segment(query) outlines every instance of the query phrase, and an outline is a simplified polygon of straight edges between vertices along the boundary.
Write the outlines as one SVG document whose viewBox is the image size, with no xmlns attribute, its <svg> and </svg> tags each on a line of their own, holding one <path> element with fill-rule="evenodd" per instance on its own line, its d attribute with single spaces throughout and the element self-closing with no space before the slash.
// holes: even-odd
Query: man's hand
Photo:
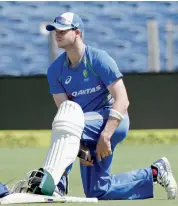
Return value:
<svg viewBox="0 0 178 206">
<path fill-rule="evenodd" d="M 85 151 L 87 156 L 87 160 L 81 159 L 80 160 L 81 163 L 85 166 L 93 166 L 94 160 L 91 159 L 91 156 L 89 148 L 86 147 L 82 145 L 81 144 L 80 148 Z"/>
<path fill-rule="evenodd" d="M 103 158 L 107 157 L 112 154 L 111 145 L 110 138 L 108 136 L 104 135 L 101 133 L 100 137 L 97 144 L 96 149 L 97 158 L 100 162 L 102 159 Z"/>
</svg>

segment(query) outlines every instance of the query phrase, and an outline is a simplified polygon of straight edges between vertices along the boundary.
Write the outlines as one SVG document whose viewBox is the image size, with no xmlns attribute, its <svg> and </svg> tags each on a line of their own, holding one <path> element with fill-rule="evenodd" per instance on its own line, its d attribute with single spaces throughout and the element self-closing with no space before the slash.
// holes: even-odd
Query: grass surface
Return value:
<svg viewBox="0 0 178 206">
<path fill-rule="evenodd" d="M 177 157 L 178 145 L 126 145 L 122 144 L 116 148 L 115 154 L 113 162 L 112 173 L 117 173 L 131 170 L 148 166 L 154 161 L 163 156 L 167 156 L 170 161 L 176 178 L 178 181 L 178 164 Z M 15 177 L 17 181 L 22 178 L 26 172 L 32 169 L 38 168 L 42 166 L 47 152 L 47 148 L 0 148 L 0 181 L 6 182 Z M 161 186 L 157 185 L 155 187 L 155 198 L 146 200 L 124 201 L 100 201 L 97 206 L 102 206 L 112 204 L 112 206 L 159 206 L 163 206 L 178 205 L 178 200 L 172 200 L 170 201 L 166 200 L 166 194 L 164 190 Z M 74 164 L 72 172 L 70 176 L 70 191 L 69 195 L 74 196 L 84 196 L 80 176 L 78 160 Z M 64 205 L 75 206 L 79 204 L 69 203 Z M 34 204 L 32 205 L 40 206 L 47 205 L 45 204 Z M 48 203 L 48 205 L 61 204 L 59 203 Z M 86 205 L 94 205 L 89 203 Z M 80 203 L 81 206 L 85 204 Z M 15 182 L 14 180 L 11 184 Z"/>
<path fill-rule="evenodd" d="M 50 130 L 14 130 L 10 131 L 2 130 L 0 132 L 0 147 L 40 147 L 48 147 L 50 142 L 50 138 L 51 132 Z M 178 129 L 170 129 L 168 130 L 130 130 L 127 136 L 127 137 L 122 144 L 178 144 Z"/>
</svg>

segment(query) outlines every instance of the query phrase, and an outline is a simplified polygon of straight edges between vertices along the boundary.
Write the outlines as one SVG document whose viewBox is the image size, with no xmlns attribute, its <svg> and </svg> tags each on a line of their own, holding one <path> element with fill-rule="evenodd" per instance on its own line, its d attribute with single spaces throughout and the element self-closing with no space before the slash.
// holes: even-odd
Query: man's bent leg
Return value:
<svg viewBox="0 0 178 206">
<path fill-rule="evenodd" d="M 153 196 L 153 184 L 151 168 L 146 168 L 116 175 L 111 176 L 110 171 L 112 160 L 112 155 L 105 158 L 100 162 L 96 159 L 94 166 L 90 167 L 86 167 L 81 164 L 81 174 L 84 190 L 87 197 L 96 197 L 99 199 L 104 200 L 109 199 L 113 200 L 122 199 L 142 199 L 149 198 Z M 105 119 L 94 120 L 90 117 L 88 121 L 84 122 L 86 123 L 83 134 L 82 139 L 83 143 L 90 148 L 92 155 L 96 157 L 96 155 L 94 151 L 99 137 L 100 133 L 104 127 L 107 120 Z M 129 126 L 129 120 L 127 116 L 121 123 L 116 131 L 113 135 L 111 139 L 112 149 L 114 153 L 115 146 L 125 138 L 127 134 Z M 98 116 L 91 112 L 91 117 Z M 88 113 L 87 116 L 90 116 Z"/>
<path fill-rule="evenodd" d="M 83 166 L 81 163 L 81 172 L 82 180 L 84 188 L 85 195 L 88 197 L 96 197 L 101 200 L 119 200 L 140 199 L 144 199 L 153 197 L 153 180 L 152 175 L 151 168 L 145 168 L 115 175 L 111 176 L 105 169 L 103 166 L 109 162 L 110 163 L 111 156 L 106 158 L 99 162 L 97 160 L 93 167 L 89 167 Z"/>
<path fill-rule="evenodd" d="M 61 105 L 54 119 L 52 126 L 51 144 L 46 160 L 44 167 L 52 176 L 54 179 L 56 185 L 57 185 L 62 175 L 67 167 L 72 163 L 73 163 L 77 156 L 79 149 L 80 143 L 80 139 L 83 131 L 84 125 L 84 115 L 82 110 L 80 106 L 77 104 L 71 101 L 66 101 L 61 104 Z M 77 120 L 76 122 L 76 118 L 77 116 Z"/>
<path fill-rule="evenodd" d="M 117 174 L 110 177 L 111 179 L 111 184 L 108 190 L 104 195 L 99 198 L 101 200 L 128 200 L 141 199 L 152 198 L 153 196 L 153 179 L 152 174 L 151 167 L 147 167 L 149 168 L 145 168 L 128 172 L 124 173 Z"/>
<path fill-rule="evenodd" d="M 84 126 L 84 114 L 81 108 L 78 104 L 71 101 L 66 101 L 61 104 L 55 117 L 52 126 L 51 144 L 49 149 L 43 169 L 36 173 L 36 171 L 31 175 L 31 179 L 34 179 L 33 183 L 37 182 L 37 186 L 34 187 L 39 191 L 45 191 L 45 186 L 49 185 L 49 179 L 51 185 L 53 180 L 53 185 L 57 186 L 59 182 L 67 167 L 72 164 L 75 160 L 79 151 L 80 141 Z M 48 189 L 48 195 L 53 193 L 54 191 Z M 77 117 L 77 122 L 76 120 Z M 41 183 L 40 181 L 41 178 Z M 48 184 L 47 183 L 48 180 Z"/>
</svg>

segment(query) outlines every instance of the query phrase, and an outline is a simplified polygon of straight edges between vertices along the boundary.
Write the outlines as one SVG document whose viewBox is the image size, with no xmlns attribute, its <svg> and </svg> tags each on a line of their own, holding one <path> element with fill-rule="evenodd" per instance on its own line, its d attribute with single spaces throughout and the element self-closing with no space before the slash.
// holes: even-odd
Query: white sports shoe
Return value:
<svg viewBox="0 0 178 206">
<path fill-rule="evenodd" d="M 171 166 L 167 158 L 166 157 L 162 157 L 162 158 L 153 163 L 152 166 L 156 167 L 158 170 L 157 182 L 163 187 L 164 187 L 167 193 L 167 199 L 175 199 L 177 197 L 178 193 L 178 189 L 176 181 L 174 178 L 171 168 Z"/>
</svg>

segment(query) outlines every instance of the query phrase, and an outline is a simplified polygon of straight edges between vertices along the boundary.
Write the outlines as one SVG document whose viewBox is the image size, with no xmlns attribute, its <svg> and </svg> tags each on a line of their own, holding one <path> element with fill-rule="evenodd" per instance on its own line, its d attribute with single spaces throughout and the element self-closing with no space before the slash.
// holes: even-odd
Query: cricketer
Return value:
<svg viewBox="0 0 178 206">
<path fill-rule="evenodd" d="M 115 62 L 104 50 L 94 48 L 84 43 L 84 27 L 82 19 L 76 14 L 70 12 L 66 12 L 60 16 L 56 17 L 53 23 L 46 26 L 46 30 L 55 32 L 55 36 L 58 47 L 66 50 L 50 66 L 48 70 L 47 76 L 49 84 L 50 92 L 58 109 L 57 113 L 52 124 L 51 144 L 43 167 L 36 172 L 31 173 L 29 184 L 33 193 L 39 194 L 52 195 L 56 189 L 63 195 L 67 194 L 68 188 L 68 176 L 72 168 L 72 164 L 75 160 L 80 148 L 87 153 L 87 159 L 80 161 L 80 170 L 83 187 L 86 197 L 95 197 L 101 200 L 128 200 L 154 198 L 154 185 L 157 183 L 164 187 L 167 194 L 167 199 L 175 199 L 177 195 L 177 184 L 174 178 L 168 158 L 164 157 L 152 163 L 147 167 L 128 172 L 111 175 L 110 173 L 115 147 L 126 138 L 129 128 L 129 119 L 128 110 L 129 102 L 126 89 L 123 80 L 123 76 Z M 0 190 L 0 195 L 4 192 L 1 185 Z M 92 37 L 95 38 L 95 32 Z"/>
</svg>

